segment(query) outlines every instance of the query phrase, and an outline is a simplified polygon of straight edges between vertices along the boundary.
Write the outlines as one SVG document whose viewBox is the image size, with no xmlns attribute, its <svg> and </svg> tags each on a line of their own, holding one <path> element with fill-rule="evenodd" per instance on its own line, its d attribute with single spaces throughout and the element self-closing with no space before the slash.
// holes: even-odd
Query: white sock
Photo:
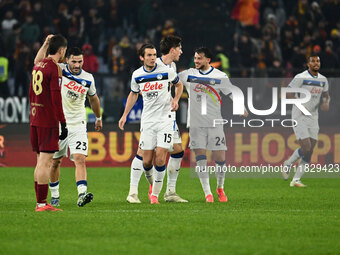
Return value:
<svg viewBox="0 0 340 255">
<path fill-rule="evenodd" d="M 302 157 L 301 148 L 297 149 L 296 149 L 287 161 L 288 165 L 289 163 L 290 165 L 295 163 L 298 159 Z"/>
<path fill-rule="evenodd" d="M 167 167 L 167 192 L 172 192 L 170 193 L 176 192 L 176 184 L 180 168 L 182 159 L 184 153 L 183 152 L 173 155 L 170 156 Z M 181 157 L 172 157 L 175 156 L 178 155 Z"/>
<path fill-rule="evenodd" d="M 209 172 L 206 166 L 207 164 L 207 160 L 205 159 L 201 159 L 197 161 L 196 162 L 197 166 L 196 167 L 197 173 L 199 177 L 203 190 L 205 194 L 205 197 L 210 194 L 212 194 L 211 192 L 209 180 Z"/>
<path fill-rule="evenodd" d="M 216 164 L 216 169 L 215 173 L 217 181 L 217 189 L 218 189 L 222 188 L 223 190 L 225 177 L 225 172 L 223 171 L 225 166 L 225 161 L 223 162 L 215 162 Z"/>
<path fill-rule="evenodd" d="M 143 172 L 143 163 L 142 159 L 140 159 L 138 155 L 136 155 L 136 156 L 133 160 L 131 165 L 130 178 L 130 188 L 129 195 L 134 194 L 138 194 L 138 186 L 141 176 Z M 138 158 L 136 157 L 138 156 Z"/>
<path fill-rule="evenodd" d="M 299 165 L 298 166 L 295 174 L 293 178 L 293 181 L 300 181 L 301 178 L 304 173 L 305 169 L 305 165 L 310 163 L 307 162 L 302 158 Z"/>
<path fill-rule="evenodd" d="M 152 196 L 156 196 L 158 197 L 163 185 L 163 181 L 165 176 L 165 165 L 163 166 L 157 166 L 155 167 L 156 171 L 155 172 L 155 176 L 153 185 L 152 190 Z"/>
<path fill-rule="evenodd" d="M 150 185 L 153 185 L 154 178 L 153 177 L 153 171 L 154 173 L 153 168 L 155 167 L 151 166 L 150 168 L 146 169 L 143 164 L 144 173 L 145 171 L 145 176 L 148 181 Z"/>
<path fill-rule="evenodd" d="M 83 193 L 86 193 L 87 191 L 87 181 L 85 180 L 81 180 L 77 182 L 77 186 L 78 194 L 79 195 Z"/>
<path fill-rule="evenodd" d="M 59 198 L 59 181 L 54 182 L 50 183 L 49 184 L 49 188 L 51 192 L 51 197 L 55 198 Z"/>
</svg>

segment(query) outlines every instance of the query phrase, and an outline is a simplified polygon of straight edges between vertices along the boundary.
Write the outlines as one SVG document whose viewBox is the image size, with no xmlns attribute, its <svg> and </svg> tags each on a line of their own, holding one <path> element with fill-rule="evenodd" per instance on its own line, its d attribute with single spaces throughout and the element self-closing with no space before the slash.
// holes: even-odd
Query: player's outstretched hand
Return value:
<svg viewBox="0 0 340 255">
<path fill-rule="evenodd" d="M 96 131 L 100 131 L 102 129 L 103 123 L 102 125 L 102 120 L 100 119 L 101 120 L 96 120 L 95 125 L 95 129 Z"/>
<path fill-rule="evenodd" d="M 66 123 L 61 123 L 61 133 L 59 137 L 60 140 L 64 140 L 67 136 L 68 134 L 68 130 L 66 126 Z"/>
<path fill-rule="evenodd" d="M 171 102 L 171 111 L 177 111 L 178 107 L 178 103 L 174 98 Z"/>
<path fill-rule="evenodd" d="M 126 122 L 126 117 L 124 116 L 123 115 L 119 121 L 119 128 L 122 130 L 124 130 L 124 126 Z"/>
</svg>

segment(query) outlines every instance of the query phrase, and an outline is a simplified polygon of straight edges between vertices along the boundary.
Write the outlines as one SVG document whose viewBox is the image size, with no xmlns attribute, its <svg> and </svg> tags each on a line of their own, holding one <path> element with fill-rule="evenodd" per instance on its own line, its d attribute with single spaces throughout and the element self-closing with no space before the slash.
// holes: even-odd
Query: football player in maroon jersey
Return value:
<svg viewBox="0 0 340 255">
<path fill-rule="evenodd" d="M 60 89 L 62 78 L 62 73 L 60 67 L 56 64 L 64 58 L 67 47 L 67 41 L 62 35 L 54 35 L 50 40 L 47 57 L 35 64 L 32 71 L 31 81 L 29 95 L 31 108 L 30 115 L 30 126 L 31 142 L 33 151 L 37 152 L 37 163 L 34 174 L 35 185 L 35 189 L 37 201 L 36 211 L 57 211 L 61 210 L 53 207 L 46 202 L 48 191 L 48 183 L 52 161 L 53 153 L 59 150 L 59 139 L 65 139 L 67 136 L 66 122 L 63 111 Z M 59 122 L 61 126 L 61 134 L 59 137 Z"/>
</svg>

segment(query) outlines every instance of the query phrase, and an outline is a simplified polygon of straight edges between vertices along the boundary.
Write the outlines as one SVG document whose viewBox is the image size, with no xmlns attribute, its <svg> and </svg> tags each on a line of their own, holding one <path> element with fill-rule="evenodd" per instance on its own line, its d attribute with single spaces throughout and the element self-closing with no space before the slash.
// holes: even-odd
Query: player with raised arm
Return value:
<svg viewBox="0 0 340 255">
<path fill-rule="evenodd" d="M 209 48 L 203 47 L 196 49 L 194 57 L 195 68 L 191 68 L 180 73 L 179 74 L 180 79 L 186 87 L 189 94 L 189 104 L 187 125 L 189 126 L 190 144 L 190 148 L 194 151 L 196 159 L 197 171 L 205 196 L 206 202 L 214 202 L 213 196 L 211 192 L 209 181 L 209 171 L 207 171 L 207 163 L 206 150 L 212 151 L 212 156 L 216 165 L 217 191 L 218 197 L 220 202 L 228 202 L 224 190 L 225 171 L 223 171 L 226 162 L 225 153 L 227 149 L 223 125 L 213 126 L 214 119 L 222 119 L 221 114 L 221 106 L 219 101 L 206 96 L 209 94 L 217 96 L 221 93 L 228 95 L 232 98 L 231 93 L 228 87 L 233 86 L 230 82 L 227 75 L 223 72 L 211 66 L 210 62 L 213 56 Z M 201 104 L 204 99 L 207 103 L 207 115 L 201 115 Z M 247 111 L 245 110 L 244 116 L 247 116 Z"/>
<path fill-rule="evenodd" d="M 182 146 L 181 136 L 178 127 L 177 123 L 175 122 L 175 130 L 173 140 L 173 148 L 170 153 L 170 156 L 167 167 L 167 186 L 166 191 L 164 195 L 164 200 L 168 202 L 189 202 L 186 200 L 181 198 L 176 192 L 176 184 L 182 160 L 184 153 Z M 160 49 L 162 56 L 156 59 L 156 63 L 160 66 L 168 66 L 176 72 L 177 70 L 175 62 L 179 61 L 180 56 L 182 53 L 181 37 L 171 35 L 162 39 L 160 43 Z M 130 183 L 130 188 L 127 200 L 130 203 L 141 203 L 138 197 L 138 185 L 142 174 L 143 164 L 143 151 L 138 147 L 137 153 L 131 164 Z M 176 112 L 172 112 L 172 115 L 175 121 L 176 120 Z M 149 194 L 150 192 L 152 188 L 150 183 L 150 189 Z"/>
<path fill-rule="evenodd" d="M 141 135 L 139 145 L 143 152 L 143 168 L 146 173 L 149 183 L 152 183 L 152 191 L 150 199 L 151 204 L 158 204 L 158 197 L 162 187 L 165 174 L 165 163 L 168 150 L 172 148 L 173 144 L 173 137 L 175 122 L 171 112 L 178 110 L 178 102 L 183 90 L 183 86 L 174 70 L 165 65 L 161 66 L 156 63 L 157 53 L 155 47 L 151 44 L 144 44 L 139 51 L 140 60 L 143 61 L 143 66 L 133 72 L 131 82 L 131 91 L 128 97 L 123 115 L 119 121 L 119 127 L 122 131 L 126 122 L 126 117 L 137 100 L 139 92 L 142 93 L 144 105 L 141 120 Z M 147 173 L 153 170 L 153 159 L 155 155 L 155 177 Z M 170 88 L 172 83 L 175 87 L 175 96 L 172 100 Z"/>
<path fill-rule="evenodd" d="M 87 72 L 82 69 L 83 63 L 83 52 L 77 47 L 69 49 L 66 60 L 66 64 L 58 64 L 62 69 L 63 78 L 61 90 L 62 98 L 62 103 L 69 132 L 68 137 L 64 140 L 60 142 L 60 150 L 54 154 L 50 177 L 51 205 L 55 206 L 59 206 L 59 186 L 60 168 L 63 157 L 68 155 L 68 148 L 70 151 L 70 159 L 75 163 L 75 176 L 78 193 L 77 205 L 81 207 L 93 200 L 93 194 L 87 192 L 87 176 L 85 160 L 88 152 L 88 145 L 85 103 L 86 97 L 88 98 L 92 109 L 96 117 L 95 130 L 99 132 L 102 128 L 102 122 L 100 114 L 100 101 L 96 91 L 95 82 L 92 74 Z M 46 54 L 47 46 L 49 42 L 49 38 L 47 38 L 44 44 L 37 54 L 36 61 Z"/>
<path fill-rule="evenodd" d="M 323 111 L 328 111 L 329 107 L 330 97 L 328 91 L 329 85 L 326 77 L 319 73 L 320 65 L 320 59 L 318 55 L 312 54 L 307 60 L 307 65 L 308 69 L 305 71 L 296 75 L 288 87 L 295 88 L 302 88 L 308 90 L 311 95 L 311 99 L 303 105 L 312 115 L 305 115 L 294 105 L 292 109 L 292 119 L 297 120 L 297 125 L 293 129 L 300 146 L 297 150 L 295 150 L 288 160 L 283 163 L 284 167 L 282 173 L 284 179 L 287 180 L 289 177 L 291 167 L 297 160 L 301 159 L 293 179 L 290 183 L 290 187 L 307 187 L 300 180 L 305 170 L 305 166 L 309 164 L 316 143 L 318 139 L 319 128 L 318 117 L 318 109 L 321 101 L 322 101 L 320 109 Z M 294 93 L 288 93 L 286 98 L 295 98 L 299 96 Z"/>
<path fill-rule="evenodd" d="M 62 100 L 60 90 L 62 79 L 62 72 L 57 63 L 64 58 L 67 47 L 67 41 L 62 35 L 56 35 L 50 38 L 50 42 L 48 46 L 48 56 L 35 63 L 32 73 L 29 95 L 31 108 L 30 115 L 30 131 L 31 143 L 33 151 L 37 152 L 37 163 L 34 174 L 36 199 L 37 203 L 35 211 L 62 211 L 53 207 L 47 203 L 48 187 L 48 182 L 50 174 L 50 166 L 52 162 L 53 153 L 59 150 L 59 139 L 64 140 L 67 136 L 66 121 L 64 115 L 62 105 Z M 61 134 L 59 137 L 59 122 L 61 125 Z"/>
</svg>

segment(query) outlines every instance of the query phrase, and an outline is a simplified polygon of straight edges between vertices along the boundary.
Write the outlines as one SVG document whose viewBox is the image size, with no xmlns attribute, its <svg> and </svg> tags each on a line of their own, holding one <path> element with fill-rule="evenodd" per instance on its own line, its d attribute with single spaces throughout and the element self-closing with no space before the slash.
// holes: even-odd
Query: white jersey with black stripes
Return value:
<svg viewBox="0 0 340 255">
<path fill-rule="evenodd" d="M 292 118 L 302 123 L 308 127 L 319 127 L 318 122 L 318 110 L 320 102 L 321 97 L 323 92 L 327 92 L 329 87 L 328 83 L 327 78 L 319 73 L 317 76 L 313 76 L 308 70 L 304 71 L 304 72 L 297 74 L 287 87 L 294 88 L 301 88 L 305 89 L 309 91 L 311 95 L 311 99 L 307 102 L 303 104 L 306 109 L 312 114 L 310 115 L 304 115 L 294 104 L 292 110 Z"/>
<path fill-rule="evenodd" d="M 93 96 L 96 94 L 96 90 L 95 83 L 93 75 L 83 70 L 78 74 L 76 75 L 70 72 L 67 64 L 58 64 L 62 69 L 62 76 L 63 74 L 61 89 L 62 101 L 63 109 L 66 120 L 67 126 L 70 127 L 83 126 L 86 122 L 86 114 L 85 105 L 86 95 Z"/>
<path fill-rule="evenodd" d="M 220 93 L 227 95 L 231 93 L 230 86 L 233 86 L 225 73 L 211 66 L 206 72 L 193 68 L 183 71 L 178 74 L 180 79 L 188 91 L 189 97 L 189 102 L 187 126 L 204 127 L 213 127 L 215 119 L 221 119 L 221 108 L 222 102 L 220 97 Z M 201 112 L 204 107 L 205 113 Z"/>
<path fill-rule="evenodd" d="M 147 71 L 143 66 L 133 72 L 131 82 L 131 88 L 132 92 L 137 93 L 141 92 L 143 97 L 143 110 L 141 120 L 141 127 L 147 123 L 156 123 L 171 119 L 171 102 L 170 83 L 176 84 L 180 81 L 175 71 L 167 66 L 163 66 L 156 64 L 153 70 Z"/>
</svg>

